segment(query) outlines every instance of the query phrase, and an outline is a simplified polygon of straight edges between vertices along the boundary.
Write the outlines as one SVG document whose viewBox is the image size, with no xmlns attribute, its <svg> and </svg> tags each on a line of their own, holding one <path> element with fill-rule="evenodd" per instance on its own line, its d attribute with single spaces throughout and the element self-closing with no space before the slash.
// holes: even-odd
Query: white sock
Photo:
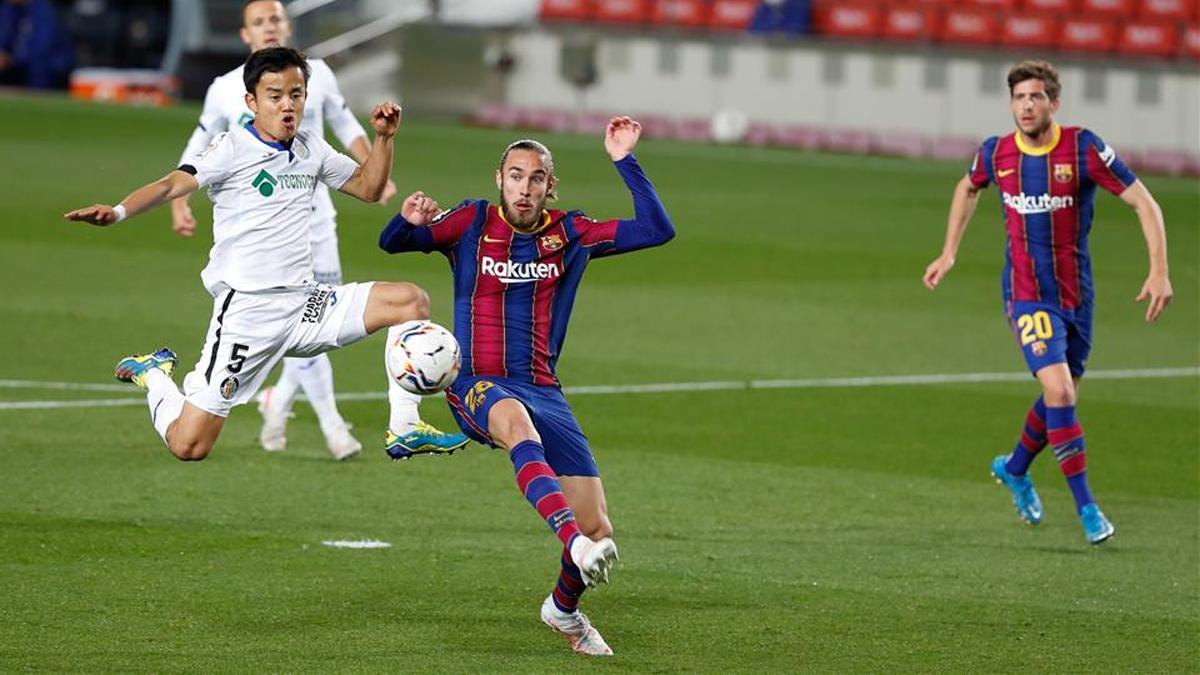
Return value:
<svg viewBox="0 0 1200 675">
<path fill-rule="evenodd" d="M 388 396 L 390 409 L 388 429 L 394 434 L 403 435 L 412 431 L 420 420 L 420 415 L 418 407 L 422 397 L 407 391 L 401 387 L 388 375 Z M 398 331 L 398 326 L 391 326 L 388 330 L 388 344 L 393 339 Z M 387 373 L 385 364 L 385 375 Z"/>
<path fill-rule="evenodd" d="M 185 401 L 184 397 L 170 377 L 158 369 L 149 369 L 146 373 L 145 379 L 148 386 L 147 400 L 151 415 L 153 425 L 163 441 L 167 444 L 167 431 L 171 423 L 179 418 Z"/>
<path fill-rule="evenodd" d="M 301 385 L 296 372 L 297 368 L 296 363 L 307 359 L 289 358 L 283 358 L 283 368 L 279 379 L 274 386 L 272 397 L 273 404 L 280 407 L 280 412 L 286 414 L 291 412 L 292 406 Z"/>
<path fill-rule="evenodd" d="M 293 379 L 298 382 L 306 397 L 317 415 L 322 432 L 328 433 L 346 424 L 337 408 L 335 399 L 332 366 L 327 354 L 320 354 L 314 357 L 302 358 L 288 358 L 284 360 L 284 374 L 290 373 Z"/>
</svg>

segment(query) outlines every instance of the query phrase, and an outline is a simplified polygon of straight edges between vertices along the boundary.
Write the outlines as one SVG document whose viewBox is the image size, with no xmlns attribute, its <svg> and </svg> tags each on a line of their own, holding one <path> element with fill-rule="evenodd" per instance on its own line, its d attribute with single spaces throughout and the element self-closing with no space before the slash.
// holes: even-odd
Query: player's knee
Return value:
<svg viewBox="0 0 1200 675">
<path fill-rule="evenodd" d="M 395 313 L 396 323 L 418 319 L 427 319 L 430 315 L 430 299 L 428 293 L 423 289 L 415 284 L 407 282 L 397 282 L 387 284 L 386 293 L 389 307 Z"/>
<path fill-rule="evenodd" d="M 583 534 L 594 541 L 607 537 L 612 537 L 614 532 L 612 525 L 606 514 L 600 514 L 598 518 L 592 519 L 587 522 L 580 523 L 580 529 Z"/>
<path fill-rule="evenodd" d="M 175 457 L 181 461 L 199 461 L 204 459 L 209 453 L 212 447 L 212 443 L 196 440 L 184 440 L 182 441 L 173 441 L 168 443 L 168 447 L 170 451 Z"/>
<path fill-rule="evenodd" d="M 1075 388 L 1073 382 L 1068 381 L 1066 382 L 1043 386 L 1045 405 L 1052 407 L 1063 407 L 1075 405 L 1076 399 Z"/>
</svg>

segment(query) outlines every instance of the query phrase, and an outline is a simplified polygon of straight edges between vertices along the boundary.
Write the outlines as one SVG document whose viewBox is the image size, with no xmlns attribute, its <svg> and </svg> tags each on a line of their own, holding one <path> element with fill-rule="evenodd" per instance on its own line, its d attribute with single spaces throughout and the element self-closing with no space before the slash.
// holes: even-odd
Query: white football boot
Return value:
<svg viewBox="0 0 1200 675">
<path fill-rule="evenodd" d="M 362 450 L 362 445 L 350 432 L 351 427 L 347 422 L 335 427 L 325 434 L 326 443 L 330 452 L 336 460 L 341 461 L 348 459 L 358 454 Z"/>
<path fill-rule="evenodd" d="M 600 583 L 607 583 L 609 579 L 609 571 L 619 559 L 617 549 L 611 538 L 606 537 L 594 542 L 586 536 L 580 535 L 573 540 L 570 549 L 571 558 L 581 572 L 582 579 L 588 588 L 594 588 Z"/>
<path fill-rule="evenodd" d="M 546 598 L 541 607 L 540 615 L 542 622 L 566 638 L 575 652 L 594 656 L 613 656 L 613 651 L 583 613 L 577 610 L 571 613 L 564 613 L 555 606 L 552 595 Z"/>
</svg>

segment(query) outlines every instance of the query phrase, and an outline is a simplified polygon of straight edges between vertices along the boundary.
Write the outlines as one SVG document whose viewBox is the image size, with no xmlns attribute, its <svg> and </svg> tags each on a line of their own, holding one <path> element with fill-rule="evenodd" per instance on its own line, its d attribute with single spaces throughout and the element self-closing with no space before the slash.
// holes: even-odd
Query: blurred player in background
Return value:
<svg viewBox="0 0 1200 675">
<path fill-rule="evenodd" d="M 455 335 L 463 349 L 462 372 L 445 395 L 461 428 L 479 442 L 507 449 L 515 469 L 518 487 L 563 543 L 561 570 L 556 586 L 540 607 L 542 620 L 567 638 L 576 652 L 611 656 L 612 650 L 577 607 L 584 588 L 607 580 L 609 567 L 617 557 L 601 479 L 590 448 L 562 392 L 555 371 L 578 285 L 590 259 L 661 245 L 674 237 L 674 228 L 654 188 L 631 153 L 640 137 L 641 125 L 626 117 L 617 117 L 606 126 L 604 146 L 634 198 L 634 219 L 595 221 L 576 211 L 545 210 L 546 201 L 555 197 L 556 179 L 551 151 L 535 140 L 513 142 L 503 153 L 496 176 L 500 205 L 471 199 L 438 216 L 437 203 L 420 192 L 412 194 L 381 235 L 380 244 L 387 252 L 438 251 L 449 257 L 455 285 Z"/>
<path fill-rule="evenodd" d="M 1041 384 L 1042 394 L 1027 413 L 1024 429 L 1012 454 L 994 458 L 991 472 L 1011 493 L 1018 515 L 1030 524 L 1038 524 L 1044 512 L 1027 470 L 1039 452 L 1049 443 L 1072 492 L 1087 540 L 1098 545 L 1116 532 L 1095 501 L 1088 486 L 1084 432 L 1076 416 L 1077 389 L 1091 348 L 1093 297 L 1091 263 L 1087 245 L 1097 185 L 1118 196 L 1136 212 L 1149 251 L 1149 272 L 1136 301 L 1150 299 L 1144 319 L 1154 322 L 1170 302 L 1172 291 L 1168 270 L 1165 229 L 1162 212 L 1150 192 L 1101 138 L 1083 127 L 1061 127 L 1052 119 L 1060 106 L 1060 85 L 1056 69 L 1045 61 L 1023 61 L 1008 72 L 1011 109 L 1017 129 L 1011 134 L 986 139 L 954 192 L 942 254 L 926 268 L 923 280 L 927 288 L 934 289 L 954 265 L 956 253 L 983 188 L 995 182 L 1001 191 L 1001 210 L 1007 232 L 1006 260 L 1002 278 L 1002 293 L 1008 318 L 1028 366 Z"/>
<path fill-rule="evenodd" d="M 217 136 L 207 148 L 158 181 L 136 190 L 114 207 L 98 204 L 65 214 L 66 219 L 107 226 L 206 187 L 213 202 L 213 246 L 201 279 L 214 299 L 213 313 L 202 354 L 180 393 L 170 376 L 178 359 L 167 347 L 147 356 L 130 356 L 117 363 L 116 378 L 147 389 L 152 423 L 174 456 L 182 460 L 202 460 L 211 450 L 232 407 L 250 401 L 277 362 L 286 355 L 312 356 L 356 342 L 378 329 L 429 316 L 429 299 L 422 289 L 407 283 L 352 283 L 333 286 L 315 281 L 309 230 L 316 183 L 323 183 L 366 202 L 378 201 L 387 185 L 393 157 L 393 138 L 400 122 L 400 107 L 390 102 L 375 107 L 370 118 L 377 135 L 362 165 L 334 150 L 319 134 L 300 129 L 310 68 L 300 51 L 276 46 L 251 53 L 243 72 L 245 99 L 254 119 Z"/>
<path fill-rule="evenodd" d="M 315 411 L 330 453 L 339 461 L 359 453 L 362 444 L 354 438 L 336 405 L 332 367 L 327 353 L 309 357 L 288 357 L 283 360 L 282 375 L 274 387 L 265 387 L 259 396 L 259 408 L 264 418 L 259 440 L 266 451 L 280 451 L 286 448 L 286 427 L 298 389 L 302 390 Z M 364 161 L 370 151 L 366 134 L 342 97 L 334 74 L 323 60 L 308 58 L 311 74 L 301 129 L 322 137 L 326 120 L 341 143 L 356 160 Z M 213 81 L 207 92 L 201 116 L 179 163 L 183 164 L 203 150 L 217 134 L 243 125 L 254 117 L 245 100 L 242 65 Z M 420 397 L 401 390 L 400 404 L 392 406 L 388 440 L 394 454 L 440 452 L 451 452 L 469 442 L 463 434 L 445 434 L 420 420 L 418 409 Z M 338 249 L 336 212 L 327 186 L 317 184 L 310 222 L 315 281 L 336 286 L 343 281 Z M 292 31 L 284 5 L 276 0 L 246 0 L 243 9 L 243 26 L 239 35 L 252 51 L 287 45 Z M 173 228 L 180 236 L 193 237 L 196 223 L 186 197 L 172 202 Z M 394 183 L 389 180 L 379 203 L 385 203 L 397 192 Z"/>
</svg>

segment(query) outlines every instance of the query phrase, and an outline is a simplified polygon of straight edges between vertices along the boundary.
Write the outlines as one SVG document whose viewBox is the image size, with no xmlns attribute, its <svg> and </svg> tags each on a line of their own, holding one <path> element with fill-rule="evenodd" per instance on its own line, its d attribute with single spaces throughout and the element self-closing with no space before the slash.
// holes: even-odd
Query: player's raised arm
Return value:
<svg viewBox="0 0 1200 675">
<path fill-rule="evenodd" d="M 1149 191 L 1139 179 L 1119 194 L 1120 199 L 1133 208 L 1137 214 L 1147 246 L 1149 257 L 1149 273 L 1135 301 L 1140 302 L 1149 298 L 1149 302 L 1146 313 L 1146 321 L 1151 322 L 1155 321 L 1171 301 L 1173 293 L 1168 271 L 1167 246 L 1164 218 L 1160 207 Z"/>
<path fill-rule="evenodd" d="M 602 245 L 595 249 L 594 255 L 603 255 L 627 252 L 664 244 L 675 236 L 675 228 L 653 185 L 645 174 L 632 153 L 640 137 L 642 129 L 641 124 L 628 117 L 612 117 L 605 129 L 604 143 L 605 148 L 632 195 L 635 215 L 632 220 L 609 221 L 613 228 L 610 246 Z M 606 236 L 600 233 L 608 223 L 599 223 L 594 228 L 596 234 L 589 233 L 584 236 L 585 241 Z"/>
<path fill-rule="evenodd" d="M 371 123 L 376 133 L 374 141 L 367 157 L 351 177 L 338 190 L 367 202 L 374 202 L 381 199 L 390 176 L 394 147 L 394 136 L 400 123 L 401 107 L 393 102 L 385 102 L 376 106 L 371 112 Z"/>
<path fill-rule="evenodd" d="M 115 206 L 97 204 L 65 213 L 64 220 L 86 222 L 99 226 L 105 226 L 117 223 L 126 218 L 135 216 L 174 199 L 185 197 L 198 188 L 198 181 L 190 174 L 181 170 L 175 170 L 162 178 L 136 190 Z"/>
</svg>

